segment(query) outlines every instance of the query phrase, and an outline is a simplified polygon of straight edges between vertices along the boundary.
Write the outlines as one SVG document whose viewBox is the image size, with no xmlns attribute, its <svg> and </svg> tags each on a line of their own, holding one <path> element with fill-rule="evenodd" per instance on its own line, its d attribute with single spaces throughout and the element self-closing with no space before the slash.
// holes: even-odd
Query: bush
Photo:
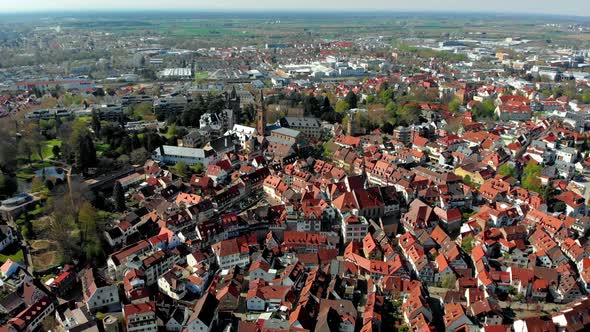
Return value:
<svg viewBox="0 0 590 332">
<path fill-rule="evenodd" d="M 450 274 L 445 276 L 444 276 L 441 281 L 441 284 L 443 288 L 452 289 L 454 289 L 456 284 L 457 279 L 455 275 L 454 274 Z"/>
<path fill-rule="evenodd" d="M 461 246 L 464 251 L 469 254 L 471 253 L 475 245 L 474 243 L 475 243 L 474 237 L 471 235 L 469 235 L 462 239 L 462 241 Z"/>
</svg>

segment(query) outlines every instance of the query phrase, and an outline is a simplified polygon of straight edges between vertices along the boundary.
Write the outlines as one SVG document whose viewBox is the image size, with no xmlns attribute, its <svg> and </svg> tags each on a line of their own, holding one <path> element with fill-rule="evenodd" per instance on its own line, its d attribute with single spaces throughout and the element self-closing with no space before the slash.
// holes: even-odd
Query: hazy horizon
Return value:
<svg viewBox="0 0 590 332">
<path fill-rule="evenodd" d="M 360 6 L 358 2 L 327 0 L 318 5 L 316 1 L 308 0 L 300 0 L 295 4 L 277 5 L 275 1 L 263 0 L 256 1 L 244 0 L 224 0 L 213 3 L 206 0 L 177 0 L 170 4 L 163 6 L 161 1 L 149 0 L 129 0 L 125 1 L 103 0 L 100 6 L 89 3 L 82 3 L 72 0 L 56 0 L 49 2 L 45 0 L 26 0 L 22 1 L 0 4 L 0 12 L 5 14 L 16 13 L 45 12 L 49 13 L 62 12 L 77 12 L 94 11 L 98 12 L 121 11 L 125 12 L 134 11 L 144 12 L 155 11 L 230 12 L 340 12 L 344 13 L 399 12 L 463 13 L 518 14 L 538 14 L 580 16 L 590 17 L 590 6 L 586 0 L 563 0 L 556 10 L 554 3 L 548 2 L 538 2 L 530 0 L 511 1 L 507 0 L 497 0 L 491 7 L 485 3 L 464 0 L 440 1 L 430 0 L 423 0 L 415 3 L 381 0 L 371 1 Z"/>
</svg>

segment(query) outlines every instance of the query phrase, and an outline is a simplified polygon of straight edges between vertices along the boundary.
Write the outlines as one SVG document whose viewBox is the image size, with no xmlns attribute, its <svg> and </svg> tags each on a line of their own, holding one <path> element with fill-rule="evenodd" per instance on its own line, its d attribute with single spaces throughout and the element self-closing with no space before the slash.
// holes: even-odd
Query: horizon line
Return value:
<svg viewBox="0 0 590 332">
<path fill-rule="evenodd" d="M 473 15 L 480 14 L 512 16 L 541 16 L 571 18 L 590 18 L 590 14 L 573 14 L 541 12 L 527 12 L 517 11 L 513 12 L 493 11 L 467 10 L 456 11 L 454 10 L 419 10 L 401 9 L 397 10 L 393 9 L 382 10 L 344 9 L 319 9 L 315 10 L 286 8 L 288 9 L 249 9 L 245 8 L 241 9 L 231 9 L 203 8 L 199 9 L 193 8 L 163 9 L 151 8 L 147 8 L 139 10 L 131 8 L 123 8 L 109 9 L 97 8 L 84 10 L 68 9 L 15 10 L 2 12 L 0 16 L 20 14 L 24 15 L 31 14 L 48 14 L 52 15 L 59 14 L 81 14 L 90 15 L 104 13 L 174 13 L 191 14 L 204 13 L 227 14 L 335 14 L 352 14 L 359 15 L 376 14 L 382 16 L 393 14 L 446 14 Z"/>
</svg>

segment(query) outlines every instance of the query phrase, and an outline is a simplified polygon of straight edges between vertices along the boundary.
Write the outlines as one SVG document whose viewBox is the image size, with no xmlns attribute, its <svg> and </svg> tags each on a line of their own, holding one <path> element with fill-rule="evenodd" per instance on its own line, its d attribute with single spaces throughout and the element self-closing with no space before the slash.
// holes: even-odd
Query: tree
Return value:
<svg viewBox="0 0 590 332">
<path fill-rule="evenodd" d="M 147 103 L 142 103 L 137 106 L 134 108 L 132 108 L 132 117 L 138 120 L 152 121 L 156 119 L 155 115 L 153 111 L 153 106 L 151 103 L 145 102 Z"/>
<path fill-rule="evenodd" d="M 126 207 L 125 196 L 124 190 L 120 182 L 116 181 L 114 186 L 113 193 L 113 199 L 115 206 L 115 210 L 119 212 L 121 212 L 125 211 Z"/>
<path fill-rule="evenodd" d="M 14 176 L 6 176 L 4 172 L 0 171 L 0 197 L 2 197 L 7 198 L 12 196 L 17 190 L 17 183 Z"/>
<path fill-rule="evenodd" d="M 451 113 L 455 113 L 460 109 L 461 105 L 461 102 L 457 99 L 453 99 L 448 105 L 449 111 L 453 112 Z"/>
<path fill-rule="evenodd" d="M 529 162 L 525 167 L 523 171 L 522 181 L 522 187 L 530 191 L 539 192 L 541 188 L 541 183 L 538 177 L 543 169 L 541 166 L 531 162 Z"/>
<path fill-rule="evenodd" d="M 470 175 L 465 175 L 464 179 L 463 177 L 463 182 L 468 185 L 471 186 L 476 186 L 476 185 L 473 181 Z"/>
<path fill-rule="evenodd" d="M 96 165 L 96 150 L 92 139 L 88 133 L 79 140 L 78 144 L 78 148 L 76 152 L 76 166 L 81 169 L 85 170 L 92 166 Z"/>
<path fill-rule="evenodd" d="M 191 168 L 191 169 L 193 172 L 198 174 L 202 172 L 204 166 L 201 162 L 194 164 Z"/>
<path fill-rule="evenodd" d="M 346 96 L 344 100 L 346 101 L 350 108 L 350 109 L 354 109 L 358 107 L 358 98 L 356 94 L 351 90 Z"/>
<path fill-rule="evenodd" d="M 33 193 L 37 193 L 46 192 L 48 191 L 48 189 L 43 181 L 43 178 L 38 176 L 37 176 L 35 177 L 34 177 L 31 183 L 31 187 L 30 191 Z"/>
<path fill-rule="evenodd" d="M 80 225 L 81 245 L 87 259 L 91 259 L 100 256 L 102 252 L 101 242 L 99 233 L 101 233 L 98 227 L 99 219 L 98 212 L 92 205 L 90 202 L 86 201 L 82 205 L 78 214 L 78 218 Z"/>
<path fill-rule="evenodd" d="M 312 115 L 318 117 L 322 114 L 320 114 L 321 109 L 320 108 L 319 101 L 312 95 L 306 95 L 304 99 L 303 98 L 304 113 L 307 115 Z"/>
<path fill-rule="evenodd" d="M 350 104 L 344 100 L 339 100 L 336 104 L 335 108 L 335 112 L 339 113 L 343 113 L 347 111 L 352 108 L 351 107 Z"/>
<path fill-rule="evenodd" d="M 386 104 L 385 108 L 388 113 L 394 116 L 396 116 L 395 115 L 397 111 L 397 105 L 394 101 L 390 101 Z"/>
<path fill-rule="evenodd" d="M 514 166 L 510 164 L 506 163 L 504 164 L 502 164 L 498 169 L 498 174 L 505 176 L 516 177 L 516 170 Z"/>
<path fill-rule="evenodd" d="M 581 100 L 583 104 L 586 104 L 590 103 L 590 91 L 585 91 L 582 93 Z"/>
<path fill-rule="evenodd" d="M 32 161 L 33 147 L 32 149 L 31 142 L 29 141 L 21 138 L 18 145 L 18 150 L 20 154 L 24 155 L 29 163 Z"/>
<path fill-rule="evenodd" d="M 445 275 L 441 280 L 441 284 L 443 288 L 452 289 L 454 289 L 456 284 L 457 279 L 455 275 L 453 274 L 447 274 L 449 275 Z"/>
<path fill-rule="evenodd" d="M 385 122 L 381 128 L 382 131 L 387 134 L 391 135 L 393 132 L 395 128 L 390 122 Z"/>
<path fill-rule="evenodd" d="M 130 160 L 131 164 L 136 165 L 140 165 L 145 163 L 145 162 L 150 156 L 148 152 L 145 148 L 141 147 L 138 149 L 133 150 L 130 154 Z"/>
<path fill-rule="evenodd" d="M 393 99 L 394 94 L 393 91 L 390 89 L 383 89 L 379 92 L 378 96 L 381 103 L 385 105 L 394 100 Z"/>
<path fill-rule="evenodd" d="M 75 217 L 70 214 L 65 214 L 56 210 L 51 219 L 50 226 L 48 227 L 49 231 L 48 238 L 60 244 L 63 256 L 64 262 L 70 262 L 77 258 L 79 253 L 79 235 L 78 226 L 75 221 Z"/>
<path fill-rule="evenodd" d="M 92 118 L 91 125 L 94 132 L 97 136 L 100 136 L 101 124 L 99 116 L 96 111 L 93 111 L 92 114 Z"/>
<path fill-rule="evenodd" d="M 399 110 L 397 114 L 400 121 L 401 122 L 402 122 L 407 126 L 415 124 L 417 124 L 419 120 L 419 112 L 420 110 L 418 105 L 406 104 Z"/>
<path fill-rule="evenodd" d="M 326 95 L 323 100 L 322 110 L 323 112 L 327 112 L 332 111 L 332 107 L 330 103 L 330 100 Z"/>
<path fill-rule="evenodd" d="M 60 156 L 61 150 L 59 145 L 54 145 L 52 148 L 52 153 L 54 157 L 54 158 L 58 159 Z"/>
<path fill-rule="evenodd" d="M 470 255 L 475 245 L 475 241 L 473 235 L 468 235 L 462 239 L 461 246 L 464 251 Z"/>
<path fill-rule="evenodd" d="M 187 166 L 185 162 L 181 161 L 180 161 L 175 164 L 174 169 L 176 174 L 181 177 L 185 177 L 186 176 Z"/>
<path fill-rule="evenodd" d="M 476 118 L 493 118 L 496 107 L 493 99 L 487 99 L 481 103 L 477 104 L 473 110 L 472 111 L 473 113 Z"/>
<path fill-rule="evenodd" d="M 177 129 L 175 124 L 173 124 L 168 127 L 167 134 L 168 137 L 172 137 L 176 138 L 177 134 Z"/>
<path fill-rule="evenodd" d="M 202 100 L 202 95 L 201 98 L 198 98 L 194 101 L 187 103 L 181 117 L 181 121 L 184 126 L 191 127 L 199 127 L 199 122 L 201 117 L 207 110 L 206 106 Z"/>
<path fill-rule="evenodd" d="M 2 137 L 2 140 L 0 140 L 0 168 L 4 170 L 16 170 L 17 166 L 17 158 L 18 150 L 16 142 L 14 133 L 12 133 L 6 128 L 0 128 L 0 137 Z"/>
</svg>

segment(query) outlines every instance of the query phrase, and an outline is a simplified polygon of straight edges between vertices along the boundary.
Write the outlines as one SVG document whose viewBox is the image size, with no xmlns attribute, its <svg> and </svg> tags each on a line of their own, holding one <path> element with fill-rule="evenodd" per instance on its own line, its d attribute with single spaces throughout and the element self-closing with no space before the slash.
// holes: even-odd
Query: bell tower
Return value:
<svg viewBox="0 0 590 332">
<path fill-rule="evenodd" d="M 257 111 L 257 129 L 258 135 L 263 136 L 265 135 L 266 121 L 266 113 L 264 103 L 264 97 L 262 91 L 261 91 L 259 103 Z"/>
</svg>

